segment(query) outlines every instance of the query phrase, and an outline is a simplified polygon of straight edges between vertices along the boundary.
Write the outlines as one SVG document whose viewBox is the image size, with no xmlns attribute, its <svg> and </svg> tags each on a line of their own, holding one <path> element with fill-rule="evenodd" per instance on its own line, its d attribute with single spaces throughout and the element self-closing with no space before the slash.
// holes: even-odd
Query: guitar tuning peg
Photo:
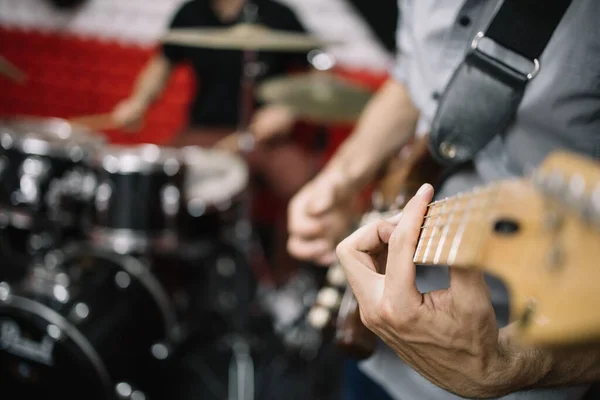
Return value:
<svg viewBox="0 0 600 400">
<path fill-rule="evenodd" d="M 595 221 L 600 222 L 600 185 L 599 183 L 591 194 L 589 204 L 590 208 L 591 216 Z"/>
<path fill-rule="evenodd" d="M 580 203 L 584 197 L 585 193 L 586 184 L 585 180 L 582 175 L 578 174 L 574 174 L 569 180 L 567 194 L 569 202 L 576 206 L 580 205 Z"/>
</svg>

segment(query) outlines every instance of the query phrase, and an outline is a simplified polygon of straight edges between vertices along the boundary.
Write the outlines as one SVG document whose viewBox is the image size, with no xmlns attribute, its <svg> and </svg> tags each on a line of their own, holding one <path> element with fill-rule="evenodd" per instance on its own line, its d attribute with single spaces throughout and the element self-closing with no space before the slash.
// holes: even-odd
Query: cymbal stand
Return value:
<svg viewBox="0 0 600 400">
<path fill-rule="evenodd" d="M 238 332 L 234 332 L 226 339 L 232 351 L 232 355 L 229 366 L 228 387 L 228 400 L 255 400 L 254 384 L 255 380 L 255 371 L 251 351 L 252 347 L 250 333 L 246 332 L 246 324 L 240 323 L 238 327 Z M 249 128 L 250 121 L 254 110 L 254 89 L 256 79 L 260 72 L 260 66 L 257 61 L 258 53 L 256 49 L 243 49 L 241 86 L 239 103 L 240 111 L 240 117 L 237 130 L 238 142 L 238 148 L 243 152 L 249 152 L 253 150 L 255 143 L 254 138 Z M 255 23 L 258 17 L 258 6 L 247 0 L 243 7 L 243 23 Z"/>
<path fill-rule="evenodd" d="M 242 71 L 241 88 L 239 101 L 240 117 L 237 130 L 238 140 L 238 147 L 241 151 L 246 152 L 252 151 L 255 145 L 254 138 L 249 129 L 249 125 L 254 110 L 254 92 L 256 79 L 260 73 L 261 68 L 258 62 L 258 51 L 255 49 L 243 49 Z M 255 23 L 258 17 L 258 7 L 250 1 L 247 1 L 243 9 L 243 22 L 248 23 Z"/>
</svg>

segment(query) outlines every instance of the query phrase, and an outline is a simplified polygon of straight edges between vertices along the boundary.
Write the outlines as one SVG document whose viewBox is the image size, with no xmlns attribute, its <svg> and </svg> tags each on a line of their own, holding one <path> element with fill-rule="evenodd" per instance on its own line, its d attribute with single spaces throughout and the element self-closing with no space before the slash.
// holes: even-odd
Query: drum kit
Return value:
<svg viewBox="0 0 600 400">
<path fill-rule="evenodd" d="M 205 328 L 202 318 L 210 311 L 229 317 L 246 312 L 239 307 L 251 301 L 251 276 L 247 263 L 247 251 L 251 239 L 247 194 L 248 170 L 242 159 L 228 153 L 194 147 L 175 149 L 147 144 L 124 146 L 106 144 L 100 135 L 73 126 L 64 120 L 24 117 L 0 120 L 0 233 L 3 261 L 0 271 L 0 380 L 21 393 L 65 393 L 66 398 L 81 398 L 81 389 L 85 388 L 86 398 L 110 399 L 126 388 L 140 398 L 149 388 L 152 362 L 164 361 L 188 338 Z"/>
<path fill-rule="evenodd" d="M 161 379 L 169 364 L 190 339 L 208 329 L 205 316 L 216 313 L 233 327 L 231 381 L 230 399 L 253 400 L 253 367 L 247 340 L 243 340 L 244 321 L 256 290 L 249 259 L 254 237 L 249 219 L 248 168 L 241 157 L 226 151 L 196 147 L 170 148 L 151 144 L 121 145 L 106 143 L 102 135 L 71 121 L 55 118 L 13 117 L 0 120 L 0 256 L 4 258 L 0 268 L 0 386 L 14 393 L 35 395 L 58 394 L 64 399 L 143 399 L 161 392 Z M 301 118 L 323 122 L 347 121 L 356 117 L 369 98 L 368 92 L 330 76 L 313 73 L 269 82 L 257 91 L 262 101 L 286 104 Z M 163 41 L 182 45 L 244 50 L 246 67 L 254 61 L 257 51 L 303 51 L 321 47 L 324 43 L 308 35 L 274 31 L 250 21 L 225 30 L 172 30 Z M 311 283 L 289 284 L 285 291 L 292 302 L 302 303 Z M 0 62 L 1 71 L 14 78 L 24 77 L 12 64 Z M 242 81 L 254 96 L 252 67 L 247 69 Z M 252 113 L 246 97 L 239 102 L 246 117 Z M 248 135 L 248 118 L 240 123 L 239 134 Z M 285 314 L 280 319 L 296 320 Z"/>
</svg>

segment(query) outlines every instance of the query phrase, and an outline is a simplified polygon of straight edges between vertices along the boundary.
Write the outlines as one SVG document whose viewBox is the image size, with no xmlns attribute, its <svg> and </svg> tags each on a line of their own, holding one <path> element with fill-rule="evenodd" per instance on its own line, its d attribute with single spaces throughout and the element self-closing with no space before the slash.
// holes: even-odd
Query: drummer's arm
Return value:
<svg viewBox="0 0 600 400">
<path fill-rule="evenodd" d="M 388 159 L 396 153 L 414 136 L 419 115 L 419 111 L 412 102 L 407 88 L 405 84 L 392 78 L 390 78 L 370 101 L 366 107 L 353 132 L 340 147 L 320 175 L 344 176 L 344 183 L 350 192 L 355 192 L 369 183 Z"/>
<path fill-rule="evenodd" d="M 161 95 L 171 75 L 172 69 L 172 63 L 165 55 L 160 53 L 153 56 L 139 75 L 135 83 L 134 88 L 129 98 L 137 102 L 147 108 Z"/>
<path fill-rule="evenodd" d="M 148 63 L 136 80 L 133 91 L 130 96 L 118 103 L 112 111 L 112 119 L 116 126 L 128 130 L 132 129 L 138 131 L 149 108 L 152 104 L 162 93 L 171 74 L 172 68 L 172 63 L 162 54 L 156 54 Z"/>
</svg>

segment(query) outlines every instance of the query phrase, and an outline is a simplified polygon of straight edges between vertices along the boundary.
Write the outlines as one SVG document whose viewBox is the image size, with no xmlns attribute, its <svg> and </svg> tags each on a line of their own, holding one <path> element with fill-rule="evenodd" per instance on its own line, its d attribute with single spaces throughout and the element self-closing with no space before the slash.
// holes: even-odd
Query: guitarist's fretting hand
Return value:
<svg viewBox="0 0 600 400">
<path fill-rule="evenodd" d="M 362 227 L 338 245 L 337 254 L 360 306 L 361 317 L 365 325 L 383 339 L 402 359 L 434 384 L 465 397 L 484 397 L 501 395 L 510 391 L 512 386 L 527 374 L 519 374 L 518 363 L 499 341 L 499 331 L 491 302 L 488 288 L 480 271 L 450 269 L 451 283 L 450 289 L 421 294 L 415 284 L 416 269 L 413 258 L 426 208 L 433 196 L 433 188 L 429 185 L 424 185 L 404 209 L 402 215 L 391 219 L 378 221 Z M 385 266 L 385 275 L 378 273 Z"/>
<path fill-rule="evenodd" d="M 352 210 L 356 198 L 355 193 L 347 190 L 343 182 L 344 178 L 333 173 L 327 173 L 320 175 L 301 189 L 294 197 L 290 203 L 288 210 L 288 227 L 289 233 L 288 250 L 294 257 L 326 266 L 331 264 L 336 260 L 335 247 L 339 241 L 348 230 L 351 222 Z"/>
</svg>

